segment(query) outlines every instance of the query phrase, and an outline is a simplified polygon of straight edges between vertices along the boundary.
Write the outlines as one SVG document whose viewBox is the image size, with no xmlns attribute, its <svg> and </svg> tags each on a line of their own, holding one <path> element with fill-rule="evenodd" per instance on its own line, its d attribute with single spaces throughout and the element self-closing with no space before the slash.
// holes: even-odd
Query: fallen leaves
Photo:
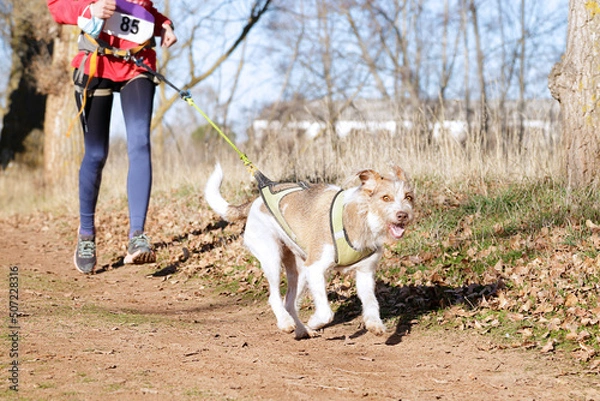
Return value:
<svg viewBox="0 0 600 401">
<path fill-rule="evenodd" d="M 511 346 L 533 349 L 544 354 L 567 352 L 593 370 L 600 368 L 600 302 L 600 226 L 589 220 L 579 226 L 571 222 L 562 226 L 549 224 L 536 230 L 529 229 L 526 222 L 513 221 L 512 216 L 506 216 L 483 227 L 485 212 L 470 210 L 454 220 L 454 226 L 442 230 L 445 216 L 427 212 L 436 220 L 435 229 L 419 229 L 419 221 L 400 243 L 401 248 L 408 240 L 417 243 L 416 250 L 403 254 L 393 249 L 386 249 L 378 271 L 377 292 L 383 317 L 387 319 L 398 319 L 405 324 L 411 325 L 420 320 L 458 330 L 474 330 L 484 333 L 493 332 L 502 335 Z M 219 288 L 221 293 L 227 296 L 247 295 L 265 299 L 268 289 L 258 263 L 242 245 L 241 234 L 244 226 L 224 224 L 197 199 L 156 197 L 150 212 L 149 230 L 158 250 L 157 270 L 173 267 L 169 272 L 185 279 L 195 277 Z M 360 315 L 360 303 L 357 299 L 353 276 L 335 274 L 330 278 L 328 293 L 338 312 L 352 319 Z M 109 213 L 101 213 L 101 225 L 112 228 L 99 236 L 101 249 L 125 249 L 127 218 L 123 204 Z M 467 196 L 444 196 L 432 202 L 445 211 L 459 211 Z M 311 308 L 308 301 L 301 307 Z"/>
<path fill-rule="evenodd" d="M 460 330 L 474 329 L 483 333 L 493 330 L 505 334 L 511 345 L 528 349 L 536 349 L 545 354 L 561 351 L 569 352 L 576 360 L 591 364 L 600 357 L 600 257 L 598 250 L 600 227 L 589 221 L 585 224 L 592 234 L 581 234 L 581 240 L 571 240 L 587 229 L 583 227 L 544 227 L 535 233 L 524 235 L 521 231 L 508 236 L 504 225 L 494 224 L 490 230 L 495 234 L 504 236 L 501 241 L 488 244 L 476 240 L 476 229 L 465 229 L 465 223 L 477 225 L 477 219 L 464 218 L 440 245 L 438 253 L 431 253 L 435 246 L 426 247 L 427 257 L 402 258 L 401 264 L 408 267 L 401 272 L 405 277 L 390 278 L 391 282 L 404 285 L 413 291 L 405 298 L 406 291 L 398 291 L 395 296 L 412 315 L 418 314 L 439 313 L 436 322 L 441 325 L 448 325 Z M 503 260 L 502 256 L 511 252 L 522 255 L 512 260 Z M 387 266 L 393 266 L 394 262 L 382 262 Z M 421 236 L 425 242 L 431 239 Z M 410 312 L 411 308 L 421 312 Z"/>
<path fill-rule="evenodd" d="M 590 229 L 592 233 L 596 234 L 600 233 L 600 226 L 594 223 L 590 220 L 586 220 L 586 226 Z"/>
</svg>

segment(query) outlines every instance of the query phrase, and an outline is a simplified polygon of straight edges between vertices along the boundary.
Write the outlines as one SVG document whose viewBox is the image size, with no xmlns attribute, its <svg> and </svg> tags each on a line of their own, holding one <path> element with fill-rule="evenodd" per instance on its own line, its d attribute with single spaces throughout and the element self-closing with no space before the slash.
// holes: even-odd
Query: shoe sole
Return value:
<svg viewBox="0 0 600 401">
<path fill-rule="evenodd" d="M 95 269 L 96 265 L 93 266 L 90 271 L 85 271 L 81 269 L 80 268 L 77 263 L 77 250 L 74 254 L 73 261 L 76 268 L 80 273 L 85 274 L 93 274 Z"/>
<path fill-rule="evenodd" d="M 142 264 L 153 263 L 156 261 L 156 257 L 153 251 L 145 252 L 139 251 L 133 254 L 127 254 L 124 259 L 124 264 Z"/>
</svg>

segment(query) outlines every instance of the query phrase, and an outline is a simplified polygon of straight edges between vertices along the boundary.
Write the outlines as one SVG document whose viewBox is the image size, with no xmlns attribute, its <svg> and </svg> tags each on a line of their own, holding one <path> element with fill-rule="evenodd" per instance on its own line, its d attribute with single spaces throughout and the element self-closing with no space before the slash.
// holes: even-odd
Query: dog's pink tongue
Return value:
<svg viewBox="0 0 600 401">
<path fill-rule="evenodd" d="M 389 227 L 391 235 L 396 239 L 400 239 L 403 235 L 405 230 L 402 226 L 391 224 Z"/>
</svg>

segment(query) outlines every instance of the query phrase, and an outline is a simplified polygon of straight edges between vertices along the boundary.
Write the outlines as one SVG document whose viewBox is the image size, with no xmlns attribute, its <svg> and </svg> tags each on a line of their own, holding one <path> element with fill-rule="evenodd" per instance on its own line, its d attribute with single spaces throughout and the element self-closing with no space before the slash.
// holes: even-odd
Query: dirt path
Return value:
<svg viewBox="0 0 600 401">
<path fill-rule="evenodd" d="M 273 317 L 266 301 L 249 302 L 241 298 L 221 295 L 197 281 L 151 276 L 152 266 L 126 266 L 88 277 L 78 274 L 72 266 L 72 239 L 63 233 L 74 223 L 56 221 L 47 225 L 35 222 L 0 221 L 0 260 L 3 321 L 8 322 L 9 267 L 18 266 L 19 399 L 52 400 L 193 400 L 485 400 L 600 400 L 598 377 L 587 377 L 574 365 L 557 356 L 498 347 L 488 338 L 475 333 L 447 331 L 414 325 L 407 334 L 389 341 L 392 334 L 379 338 L 361 330 L 359 319 L 325 329 L 320 337 L 301 341 L 277 331 Z M 5 385 L 0 390 L 0 398 L 17 399 L 15 393 L 6 389 L 9 376 L 11 342 L 4 341 L 0 353 Z M 2 324 L 3 338 L 7 338 L 8 324 Z"/>
</svg>

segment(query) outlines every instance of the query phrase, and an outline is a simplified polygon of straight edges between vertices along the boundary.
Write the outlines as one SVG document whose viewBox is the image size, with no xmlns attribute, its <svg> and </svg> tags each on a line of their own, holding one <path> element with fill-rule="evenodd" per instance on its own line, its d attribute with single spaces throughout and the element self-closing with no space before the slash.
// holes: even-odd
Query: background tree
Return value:
<svg viewBox="0 0 600 401">
<path fill-rule="evenodd" d="M 563 130 L 563 145 L 566 149 L 565 172 L 569 185 L 577 187 L 591 185 L 597 186 L 600 181 L 598 173 L 600 169 L 600 112 L 599 94 L 600 80 L 600 58 L 597 53 L 600 46 L 598 35 L 600 31 L 600 4 L 595 0 L 571 0 L 569 6 L 567 48 L 561 61 L 555 65 L 550 76 L 549 86 L 553 95 L 560 103 L 562 112 Z"/>
<path fill-rule="evenodd" d="M 480 118 L 479 121 L 479 132 L 482 138 L 486 138 L 488 129 L 488 97 L 487 93 L 485 59 L 481 41 L 482 42 L 479 25 L 479 10 L 475 0 L 471 0 L 469 6 L 475 41 L 476 50 L 477 72 L 479 87 Z"/>
<path fill-rule="evenodd" d="M 53 185 L 59 182 L 75 185 L 78 181 L 77 173 L 83 154 L 83 135 L 80 122 L 77 116 L 77 108 L 75 102 L 73 83 L 71 79 L 72 71 L 70 61 L 78 51 L 77 42 L 79 31 L 77 27 L 62 25 L 63 26 L 54 25 L 54 29 L 57 33 L 53 45 L 53 56 L 38 60 L 37 74 L 40 87 L 47 95 L 44 123 L 44 178 L 47 185 Z"/>
<path fill-rule="evenodd" d="M 342 2 L 331 0 L 304 0 L 272 3 L 267 0 L 207 0 L 200 8 L 194 0 L 155 0 L 159 9 L 169 8 L 169 15 L 175 20 L 180 43 L 168 51 L 159 50 L 159 71 L 184 90 L 190 90 L 198 104 L 227 132 L 244 133 L 261 111 L 277 120 L 281 116 L 266 107 L 275 103 L 287 110 L 307 110 L 306 105 L 312 103 L 310 118 L 331 127 L 344 111 L 355 109 L 356 99 L 384 100 L 391 111 L 381 117 L 390 120 L 413 118 L 424 133 L 438 120 L 457 119 L 473 122 L 471 132 L 479 130 L 480 110 L 489 111 L 491 131 L 505 142 L 514 137 L 507 134 L 510 126 L 514 133 L 520 119 L 540 118 L 531 116 L 531 99 L 547 97 L 548 64 L 552 65 L 563 51 L 562 32 L 566 25 L 567 0 L 521 0 L 514 2 L 478 0 L 350 0 Z M 178 94 L 163 85 L 157 97 L 153 123 L 155 151 L 168 150 L 169 144 L 183 139 L 206 122 L 179 98 Z M 51 150 L 55 140 L 69 141 L 63 134 L 71 119 L 60 117 L 58 111 L 65 110 L 65 115 L 75 115 L 75 108 L 56 101 L 52 120 L 46 120 L 52 135 L 47 136 L 46 148 Z M 7 16 L 12 32 L 20 10 L 12 10 L 12 0 L 0 0 L 0 12 Z M 77 160 L 77 153 L 45 158 L 51 172 L 59 160 Z M 49 58 L 42 75 L 63 85 L 51 72 L 63 65 L 55 59 L 51 70 Z M 64 33 L 54 24 L 53 31 L 34 29 L 46 38 L 58 38 Z M 36 82 L 38 89 L 51 96 L 63 96 L 65 101 L 72 102 L 72 93 L 58 94 Z M 29 6 L 46 10 L 42 0 L 18 3 L 19 8 Z M 4 145 L 11 136 L 8 122 L 1 137 Z M 61 75 L 67 82 L 70 78 L 67 65 Z M 65 152 L 58 143 L 57 155 Z M 57 55 L 68 59 L 66 50 Z M 72 150 L 81 145 L 71 143 Z M 27 122 L 35 120 L 28 114 Z"/>
<path fill-rule="evenodd" d="M 6 167 L 10 161 L 15 159 L 33 167 L 41 165 L 43 158 L 43 123 L 46 100 L 46 95 L 39 91 L 37 77 L 34 72 L 33 66 L 40 55 L 52 53 L 52 37 L 48 29 L 48 17 L 39 11 L 45 7 L 45 0 L 32 0 L 24 2 L 2 2 L 2 8 L 10 27 L 10 46 L 12 50 L 12 63 L 10 69 L 6 101 L 6 113 L 4 114 L 2 130 L 0 134 L 0 163 L 2 168 Z"/>
<path fill-rule="evenodd" d="M 205 11 L 208 5 L 204 4 L 200 9 L 195 1 L 191 3 L 182 2 L 177 8 L 170 3 L 171 18 L 178 21 L 177 28 L 177 35 L 181 43 L 176 46 L 179 50 L 172 50 L 170 57 L 164 58 L 159 70 L 168 76 L 181 76 L 182 74 L 168 74 L 172 71 L 181 70 L 184 59 L 187 64 L 184 75 L 186 82 L 180 86 L 181 89 L 191 91 L 217 72 L 247 38 L 249 34 L 268 11 L 272 0 L 255 0 L 242 4 L 234 4 L 219 2 L 210 5 L 215 8 L 202 16 L 198 16 L 198 9 Z M 171 92 L 170 96 L 166 94 L 156 109 L 152 124 L 154 129 L 164 118 L 166 114 L 179 99 L 179 94 Z M 239 19 L 245 22 L 235 32 L 233 39 L 225 34 L 230 26 L 231 20 L 223 20 L 215 14 L 220 12 L 232 18 L 234 8 L 238 11 Z M 221 47 L 208 47 L 198 42 L 201 40 L 211 43 L 218 43 Z M 198 48 L 203 48 L 205 53 L 199 56 Z"/>
<path fill-rule="evenodd" d="M 403 110 L 414 119 L 425 118 L 424 127 L 442 119 L 459 119 L 476 123 L 471 126 L 478 132 L 486 132 L 492 122 L 494 130 L 488 130 L 505 142 L 513 138 L 506 133 L 518 127 L 518 118 L 530 118 L 524 105 L 528 99 L 548 96 L 545 79 L 539 75 L 544 62 L 554 63 L 559 51 L 556 47 L 563 41 L 552 37 L 566 25 L 566 0 L 555 0 L 552 6 L 541 0 L 521 0 L 517 2 L 470 0 L 367 0 L 355 0 L 340 2 L 329 0 L 303 0 L 282 9 L 277 22 L 271 24 L 271 57 L 282 61 L 275 74 L 285 75 L 285 98 L 290 99 L 324 100 L 332 96 L 338 109 L 357 98 L 386 100 L 397 113 L 388 118 L 402 118 Z M 460 100 L 461 111 L 444 110 L 452 100 Z M 323 15 L 330 20 L 329 24 L 322 22 Z"/>
</svg>

